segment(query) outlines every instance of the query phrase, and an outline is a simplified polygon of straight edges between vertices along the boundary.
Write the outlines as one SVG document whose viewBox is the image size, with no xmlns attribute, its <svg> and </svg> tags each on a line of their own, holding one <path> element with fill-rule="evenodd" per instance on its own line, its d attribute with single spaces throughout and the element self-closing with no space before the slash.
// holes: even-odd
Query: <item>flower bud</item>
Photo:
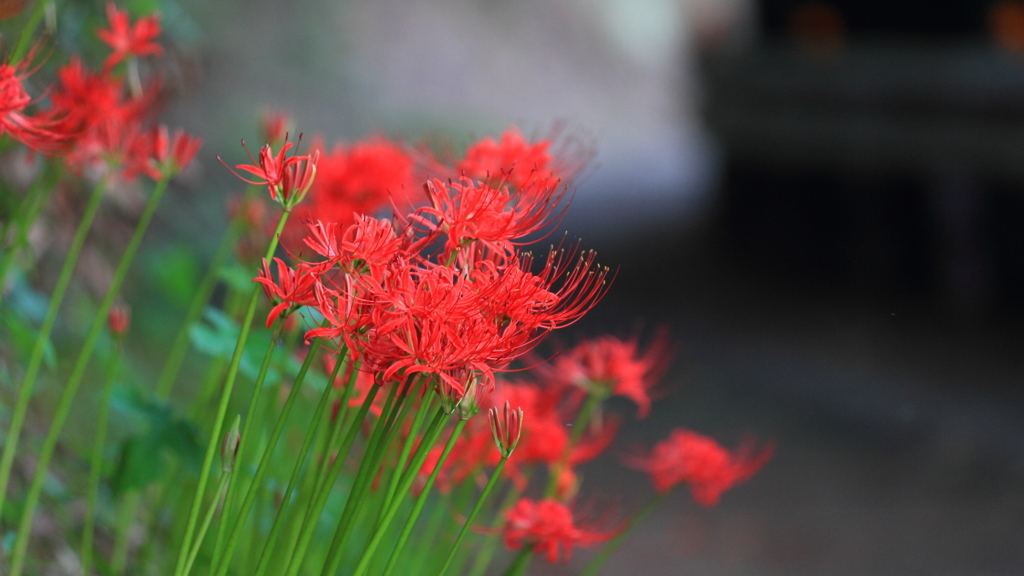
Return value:
<svg viewBox="0 0 1024 576">
<path fill-rule="evenodd" d="M 130 308 L 126 306 L 115 305 L 110 310 L 108 314 L 108 326 L 112 334 L 116 336 L 120 336 L 126 332 L 129 326 L 131 317 Z"/>
<path fill-rule="evenodd" d="M 521 407 L 513 411 L 508 401 L 506 401 L 500 414 L 497 406 L 488 410 L 488 419 L 494 439 L 499 451 L 505 458 L 509 457 L 517 445 L 521 435 L 524 414 Z"/>
<path fill-rule="evenodd" d="M 231 428 L 225 436 L 222 442 L 221 452 L 222 470 L 225 474 L 232 471 L 234 466 L 240 441 L 240 416 L 236 416 Z"/>
</svg>

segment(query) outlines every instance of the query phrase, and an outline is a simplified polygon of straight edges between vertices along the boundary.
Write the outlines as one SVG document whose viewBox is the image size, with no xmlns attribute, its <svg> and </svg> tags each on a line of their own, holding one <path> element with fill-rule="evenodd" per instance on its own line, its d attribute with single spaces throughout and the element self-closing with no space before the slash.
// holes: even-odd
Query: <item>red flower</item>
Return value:
<svg viewBox="0 0 1024 576">
<path fill-rule="evenodd" d="M 550 187 L 529 195 L 515 193 L 504 187 L 495 189 L 487 184 L 464 178 L 459 181 L 446 184 L 438 179 L 427 182 L 424 187 L 430 204 L 420 209 L 411 217 L 413 221 L 431 231 L 447 236 L 445 251 L 446 255 L 454 253 L 474 242 L 478 242 L 497 253 L 504 254 L 510 253 L 517 240 L 544 228 L 558 217 L 556 210 L 565 193 L 557 187 Z"/>
<path fill-rule="evenodd" d="M 157 172 L 153 179 L 159 179 L 161 174 L 174 174 L 184 170 L 194 157 L 202 145 L 202 139 L 190 136 L 181 129 L 176 130 L 172 140 L 169 136 L 168 129 L 164 124 L 153 129 L 151 137 L 154 166 Z"/>
<path fill-rule="evenodd" d="M 765 448 L 758 454 L 752 454 L 749 449 L 742 449 L 735 454 L 729 452 L 712 439 L 684 429 L 675 429 L 669 438 L 657 444 L 649 457 L 632 459 L 636 467 L 649 473 L 656 488 L 663 493 L 682 482 L 689 483 L 695 501 L 706 506 L 714 506 L 724 491 L 750 477 L 766 463 L 773 451 L 771 447 Z"/>
<path fill-rule="evenodd" d="M 108 314 L 108 326 L 112 334 L 120 336 L 126 332 L 130 324 L 131 310 L 126 306 L 115 305 L 110 310 Z"/>
<path fill-rule="evenodd" d="M 235 169 L 240 169 L 254 175 L 257 179 L 252 181 L 240 176 L 244 182 L 255 185 L 267 185 L 272 199 L 282 204 L 286 209 L 290 209 L 303 199 L 313 183 L 317 171 L 318 151 L 311 155 L 307 155 L 286 157 L 286 151 L 294 145 L 290 142 L 286 142 L 275 156 L 270 145 L 266 143 L 260 150 L 258 163 L 250 154 L 253 165 L 236 165 Z"/>
<path fill-rule="evenodd" d="M 500 143 L 488 136 L 466 149 L 465 157 L 456 167 L 458 173 L 475 180 L 482 180 L 496 186 L 507 183 L 518 189 L 549 189 L 558 187 L 559 179 L 552 171 L 552 158 L 548 152 L 551 143 L 548 139 L 529 145 L 516 127 L 511 127 L 501 135 Z"/>
<path fill-rule="evenodd" d="M 0 64 L 0 135 L 7 133 L 14 139 L 37 151 L 48 154 L 53 154 L 66 150 L 70 137 L 61 122 L 62 116 L 55 114 L 45 114 L 31 117 L 23 110 L 33 102 L 25 90 L 23 82 L 29 74 L 24 70 L 32 56 L 28 56 L 18 65 Z"/>
<path fill-rule="evenodd" d="M 314 291 L 314 287 L 318 282 L 323 271 L 322 267 L 311 265 L 301 265 L 296 269 L 290 269 L 281 259 L 274 257 L 277 267 L 277 279 L 275 283 L 267 261 L 263 259 L 263 267 L 253 281 L 261 284 L 268 299 L 277 303 L 268 315 L 266 324 L 269 329 L 277 317 L 293 306 L 300 306 L 305 305 L 314 306 L 318 304 Z"/>
<path fill-rule="evenodd" d="M 547 499 L 537 502 L 527 498 L 522 498 L 506 514 L 506 522 L 503 529 L 505 544 L 511 549 L 519 549 L 525 546 L 532 546 L 535 553 L 545 554 L 548 562 L 556 562 L 561 555 L 565 561 L 570 560 L 572 549 L 577 546 L 586 546 L 610 539 L 615 533 L 602 533 L 586 531 L 574 525 L 571 511 L 563 504 L 553 499 Z"/>
<path fill-rule="evenodd" d="M 560 386 L 576 386 L 584 390 L 597 387 L 614 395 L 625 396 L 637 404 L 640 418 L 644 418 L 649 413 L 651 402 L 649 392 L 655 385 L 667 365 L 668 349 L 666 334 L 661 332 L 646 352 L 641 353 L 636 339 L 622 340 L 613 336 L 603 336 L 582 342 L 570 351 L 555 358 L 549 366 L 538 367 L 547 377 Z"/>
<path fill-rule="evenodd" d="M 155 15 L 146 16 L 138 20 L 135 25 L 130 25 L 130 19 L 127 11 L 118 10 L 113 2 L 108 2 L 106 9 L 111 29 L 97 29 L 97 36 L 113 50 L 112 54 L 105 60 L 104 68 L 108 70 L 128 56 L 160 55 L 163 51 L 163 47 L 153 41 L 160 33 L 159 17 Z"/>
</svg>

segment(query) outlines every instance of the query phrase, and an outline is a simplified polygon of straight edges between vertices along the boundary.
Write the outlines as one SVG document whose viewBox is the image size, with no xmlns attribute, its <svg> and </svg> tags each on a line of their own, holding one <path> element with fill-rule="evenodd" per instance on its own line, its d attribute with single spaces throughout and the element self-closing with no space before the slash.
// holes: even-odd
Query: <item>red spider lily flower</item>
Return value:
<svg viewBox="0 0 1024 576">
<path fill-rule="evenodd" d="M 510 407 L 510 403 L 506 401 L 500 414 L 497 407 L 493 407 L 488 410 L 488 420 L 496 446 L 504 457 L 508 458 L 511 454 L 520 440 L 524 413 L 521 407 L 513 411 Z"/>
<path fill-rule="evenodd" d="M 291 117 L 285 112 L 278 112 L 267 110 L 261 115 L 261 128 L 263 136 L 265 142 L 273 144 L 279 144 L 286 141 L 289 129 L 292 125 Z"/>
<path fill-rule="evenodd" d="M 160 125 L 151 132 L 153 164 L 155 171 L 154 180 L 163 175 L 169 176 L 184 170 L 200 149 L 203 141 L 199 138 L 190 136 L 181 129 L 176 130 L 171 140 L 166 125 Z"/>
<path fill-rule="evenodd" d="M 104 64 L 104 68 L 109 70 L 119 62 L 129 56 L 161 55 L 163 51 L 162 46 L 152 41 L 161 34 L 159 17 L 155 15 L 145 16 L 132 25 L 127 11 L 119 10 L 113 2 L 108 2 L 106 9 L 110 28 L 97 30 L 97 36 L 105 43 L 110 46 L 113 51 Z"/>
<path fill-rule="evenodd" d="M 253 281 L 261 284 L 269 300 L 277 302 L 268 315 L 266 324 L 268 329 L 278 317 L 287 311 L 293 306 L 314 306 L 318 304 L 314 291 L 314 286 L 318 284 L 320 276 L 323 272 L 322 267 L 314 265 L 301 265 L 296 269 L 290 269 L 281 259 L 274 257 L 277 268 L 277 279 L 275 283 L 267 261 L 263 259 L 263 267 Z"/>
<path fill-rule="evenodd" d="M 634 458 L 630 461 L 636 468 L 646 471 L 650 476 L 657 490 L 664 493 L 681 482 L 689 483 L 695 502 L 710 507 L 716 505 L 722 493 L 734 485 L 747 479 L 760 469 L 771 457 L 773 450 L 770 446 L 753 455 L 748 447 L 734 453 L 729 452 L 712 439 L 685 429 L 675 429 L 667 439 L 657 444 L 648 458 Z"/>
<path fill-rule="evenodd" d="M 586 391 L 627 397 L 637 404 L 639 418 L 648 416 L 651 404 L 650 391 L 657 383 L 668 364 L 668 342 L 666 333 L 662 330 L 645 352 L 641 353 L 637 339 L 622 340 L 613 336 L 603 336 L 582 342 L 567 353 L 559 355 L 549 365 L 536 368 L 557 386 L 575 386 Z"/>
<path fill-rule="evenodd" d="M 464 382 L 461 389 L 448 385 L 446 380 L 442 379 L 438 386 L 438 390 L 442 404 L 448 412 L 463 420 L 468 420 L 478 413 L 481 403 L 488 391 L 480 385 L 480 380 L 476 372 L 471 369 L 453 370 L 454 374 L 448 375 L 451 379 Z"/>
<path fill-rule="evenodd" d="M 23 110 L 33 102 L 22 84 L 29 74 L 26 70 L 27 63 L 33 59 L 31 55 L 16 65 L 4 64 L 0 65 L 0 135 L 5 134 L 34 150 L 47 154 L 55 154 L 65 151 L 70 142 L 71 135 L 62 122 L 63 116 L 57 112 L 30 116 Z"/>
<path fill-rule="evenodd" d="M 111 333 L 118 336 L 124 334 L 127 330 L 130 323 L 131 311 L 129 307 L 115 305 L 110 310 L 108 314 L 108 327 Z"/>
<path fill-rule="evenodd" d="M 476 241 L 500 254 L 510 253 L 519 240 L 530 234 L 545 228 L 561 215 L 555 212 L 566 191 L 556 186 L 544 189 L 535 194 L 527 195 L 514 193 L 505 188 L 493 188 L 486 184 L 464 178 L 459 181 L 446 184 L 437 178 L 424 185 L 429 204 L 409 217 L 416 223 L 447 237 L 445 252 L 447 256 Z"/>
<path fill-rule="evenodd" d="M 573 547 L 590 545 L 610 539 L 615 534 L 587 531 L 574 525 L 572 512 L 563 504 L 553 499 L 546 499 L 538 502 L 527 498 L 521 498 L 506 514 L 506 521 L 503 528 L 504 540 L 507 547 L 514 550 L 520 549 L 524 546 L 532 546 L 533 552 L 545 555 L 547 560 L 552 563 L 561 557 L 565 561 L 570 560 Z"/>
<path fill-rule="evenodd" d="M 286 151 L 294 145 L 290 142 L 286 142 L 275 156 L 270 145 L 266 143 L 260 150 L 258 163 L 250 154 L 253 165 L 238 165 L 234 167 L 252 174 L 258 179 L 252 180 L 239 176 L 245 182 L 255 185 L 267 185 L 272 199 L 283 205 L 289 211 L 304 198 L 315 178 L 319 156 L 318 151 L 311 155 L 294 155 L 286 158 Z"/>
<path fill-rule="evenodd" d="M 345 227 L 342 237 L 337 234 L 338 224 L 333 222 L 311 221 L 306 223 L 307 235 L 303 242 L 315 252 L 330 261 L 338 263 L 345 272 L 355 275 L 369 274 L 373 278 L 379 281 L 387 265 L 398 257 L 409 256 L 408 237 L 398 237 L 391 221 L 356 214 L 354 223 Z"/>
<path fill-rule="evenodd" d="M 456 169 L 458 173 L 472 179 L 486 181 L 493 185 L 507 183 L 518 189 L 549 189 L 558 187 L 559 180 L 552 170 L 552 158 L 548 151 L 551 144 L 550 140 L 543 140 L 532 144 L 528 143 L 516 127 L 511 127 L 500 136 L 500 143 L 489 136 L 470 146 L 466 151 L 464 159 L 457 164 Z"/>
</svg>

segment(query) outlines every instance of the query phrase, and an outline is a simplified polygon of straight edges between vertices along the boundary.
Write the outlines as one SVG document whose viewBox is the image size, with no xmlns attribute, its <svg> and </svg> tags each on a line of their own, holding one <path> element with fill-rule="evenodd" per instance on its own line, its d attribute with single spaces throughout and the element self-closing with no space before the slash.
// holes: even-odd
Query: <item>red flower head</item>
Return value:
<svg viewBox="0 0 1024 576">
<path fill-rule="evenodd" d="M 14 139 L 37 151 L 48 154 L 53 154 L 66 150 L 71 138 L 66 125 L 62 124 L 63 116 L 56 113 L 39 115 L 34 117 L 26 114 L 23 110 L 33 102 L 25 90 L 23 82 L 28 75 L 25 68 L 32 56 L 28 56 L 17 65 L 0 64 L 0 135 L 7 133 Z"/>
<path fill-rule="evenodd" d="M 282 204 L 286 209 L 290 210 L 303 199 L 311 187 L 316 175 L 319 152 L 308 155 L 286 157 L 286 151 L 294 145 L 290 142 L 286 142 L 275 156 L 270 145 L 266 143 L 260 150 L 258 163 L 250 154 L 253 165 L 237 165 L 236 168 L 253 174 L 257 179 L 252 181 L 240 176 L 238 177 L 246 182 L 254 185 L 267 185 L 272 199 Z"/>
<path fill-rule="evenodd" d="M 548 152 L 551 142 L 546 140 L 531 144 L 527 142 L 517 128 L 511 127 L 502 134 L 499 143 L 489 136 L 472 145 L 466 150 L 465 157 L 456 167 L 458 174 L 477 180 L 485 181 L 496 186 L 506 183 L 519 190 L 531 189 L 544 190 L 558 187 L 559 179 L 552 169 L 552 157 Z"/>
<path fill-rule="evenodd" d="M 268 315 L 266 324 L 268 329 L 279 316 L 293 306 L 301 306 L 305 305 L 314 306 L 318 304 L 314 291 L 314 287 L 318 282 L 323 270 L 321 266 L 300 264 L 297 269 L 291 269 L 280 259 L 275 257 L 278 278 L 275 283 L 267 261 L 263 259 L 263 267 L 253 281 L 261 284 L 268 299 L 277 303 Z"/>
<path fill-rule="evenodd" d="M 689 483 L 695 501 L 705 506 L 714 506 L 724 491 L 750 477 L 762 467 L 771 456 L 773 450 L 770 446 L 755 455 L 745 448 L 734 454 L 729 452 L 712 439 L 684 429 L 675 429 L 669 438 L 657 444 L 648 458 L 633 458 L 633 465 L 649 473 L 657 490 L 665 492 L 681 482 Z"/>
<path fill-rule="evenodd" d="M 155 15 L 145 16 L 132 25 L 127 11 L 119 10 L 113 2 L 108 2 L 106 10 L 111 29 L 103 29 L 97 30 L 97 36 L 113 50 L 112 54 L 105 60 L 104 68 L 109 70 L 119 62 L 129 56 L 160 55 L 163 51 L 162 46 L 153 41 L 160 33 L 159 17 Z"/>
<path fill-rule="evenodd" d="M 570 560 L 572 549 L 577 546 L 585 546 L 609 540 L 615 533 L 602 533 L 586 531 L 574 525 L 571 511 L 563 504 L 553 499 L 547 499 L 537 502 L 527 498 L 522 498 L 506 514 L 506 522 L 503 529 L 505 544 L 511 549 L 518 549 L 531 544 L 535 553 L 545 554 L 548 562 L 556 562 L 560 556 L 566 561 Z"/>
<path fill-rule="evenodd" d="M 662 331 L 645 353 L 641 353 L 636 339 L 622 340 L 613 336 L 604 336 L 582 342 L 570 351 L 555 358 L 550 365 L 538 368 L 557 386 L 577 386 L 586 391 L 596 387 L 613 395 L 625 396 L 637 404 L 640 418 L 645 417 L 649 412 L 651 404 L 649 393 L 666 367 L 668 358 L 667 336 Z"/>
<path fill-rule="evenodd" d="M 108 326 L 112 334 L 119 336 L 126 332 L 130 324 L 131 310 L 126 306 L 119 306 L 115 305 L 110 310 L 108 314 Z"/>
<path fill-rule="evenodd" d="M 498 254 L 510 254 L 517 241 L 528 235 L 543 229 L 560 216 L 556 211 L 564 195 L 564 190 L 554 186 L 529 195 L 512 192 L 507 187 L 493 188 L 487 184 L 464 178 L 459 181 L 446 184 L 437 178 L 424 185 L 429 204 L 411 216 L 413 221 L 431 231 L 447 236 L 445 254 L 453 254 L 476 241 Z"/>
<path fill-rule="evenodd" d="M 162 174 L 172 175 L 184 170 L 194 157 L 202 145 L 202 139 L 190 136 L 182 130 L 176 130 L 171 140 L 166 125 L 161 125 L 153 129 L 150 136 L 153 150 L 153 163 L 157 180 Z"/>
</svg>

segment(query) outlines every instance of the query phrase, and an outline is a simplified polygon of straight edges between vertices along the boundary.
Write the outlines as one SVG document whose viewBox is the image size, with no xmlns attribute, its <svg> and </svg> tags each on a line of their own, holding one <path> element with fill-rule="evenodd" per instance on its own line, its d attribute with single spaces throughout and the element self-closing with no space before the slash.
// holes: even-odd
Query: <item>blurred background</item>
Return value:
<svg viewBox="0 0 1024 576">
<path fill-rule="evenodd" d="M 1024 48 L 1024 1 L 829 0 L 415 0 L 272 2 L 163 2 L 165 27 L 184 55 L 167 119 L 206 138 L 202 168 L 192 175 L 195 185 L 164 211 L 163 245 L 214 245 L 203 231 L 223 227 L 225 193 L 238 185 L 212 158 L 242 159 L 238 138 L 256 139 L 256 119 L 264 109 L 290 112 L 299 131 L 347 141 L 375 131 L 406 139 L 462 143 L 516 124 L 529 136 L 563 124 L 563 133 L 598 152 L 579 185 L 565 227 L 620 272 L 610 295 L 574 333 L 648 334 L 668 324 L 678 349 L 661 401 L 647 420 L 628 424 L 611 455 L 587 467 L 581 502 L 634 509 L 651 494 L 640 474 L 620 467 L 621 455 L 662 438 L 675 426 L 687 426 L 734 447 L 746 438 L 776 443 L 776 456 L 763 471 L 707 511 L 680 492 L 628 541 L 606 574 L 1019 574 L 1024 572 Z M 583 552 L 569 565 L 534 564 L 537 573 L 575 574 L 587 557 Z"/>
</svg>

